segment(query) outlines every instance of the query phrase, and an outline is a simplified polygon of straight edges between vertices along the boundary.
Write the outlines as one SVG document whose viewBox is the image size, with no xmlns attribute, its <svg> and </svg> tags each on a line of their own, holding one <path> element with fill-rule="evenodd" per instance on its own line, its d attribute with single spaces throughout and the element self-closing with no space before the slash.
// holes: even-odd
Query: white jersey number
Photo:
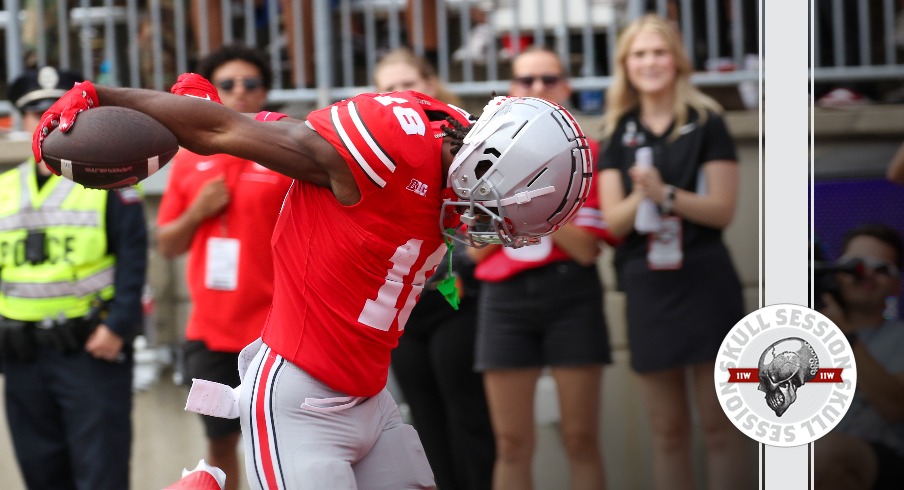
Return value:
<svg viewBox="0 0 904 490">
<path fill-rule="evenodd" d="M 423 136 L 426 131 L 426 125 L 418 112 L 414 109 L 410 107 L 403 107 L 397 106 L 393 108 L 393 113 L 397 118 L 403 130 L 409 135 L 417 134 Z M 386 95 L 373 98 L 385 106 L 395 103 L 400 104 L 405 104 L 410 102 L 406 99 Z"/>
<path fill-rule="evenodd" d="M 397 317 L 401 331 L 407 321 L 425 282 L 427 272 L 434 270 L 444 255 L 445 245 L 438 247 L 415 274 L 412 281 L 412 286 L 401 309 L 396 307 L 405 288 L 404 278 L 410 274 L 412 268 L 421 255 L 422 240 L 411 239 L 406 243 L 397 248 L 395 253 L 391 259 L 392 266 L 388 271 L 375 299 L 367 299 L 357 321 L 378 330 L 388 331 Z"/>
</svg>

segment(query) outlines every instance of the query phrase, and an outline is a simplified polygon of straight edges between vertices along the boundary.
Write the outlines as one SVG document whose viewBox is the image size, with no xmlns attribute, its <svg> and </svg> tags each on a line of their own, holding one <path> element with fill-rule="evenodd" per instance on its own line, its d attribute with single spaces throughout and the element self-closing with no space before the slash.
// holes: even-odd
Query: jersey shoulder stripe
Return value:
<svg viewBox="0 0 904 490">
<path fill-rule="evenodd" d="M 380 120 L 385 114 L 375 111 L 373 107 L 363 106 L 352 99 L 345 104 L 338 104 L 333 106 L 330 111 L 330 118 L 335 131 L 355 162 L 371 182 L 378 187 L 384 188 L 397 167 L 397 163 L 380 142 L 392 144 L 392 131 L 381 127 Z"/>
<path fill-rule="evenodd" d="M 372 152 L 387 169 L 391 172 L 395 171 L 396 165 L 392 158 L 374 138 L 373 135 L 361 118 L 358 110 L 358 106 L 353 101 L 348 104 L 349 112 L 352 120 L 359 133 Z"/>
<path fill-rule="evenodd" d="M 370 165 L 365 156 L 361 154 L 357 146 L 352 139 L 352 135 L 350 135 L 339 114 L 339 107 L 334 105 L 331 109 L 331 120 L 335 131 L 341 140 L 346 149 L 352 156 L 355 161 L 364 172 L 369 179 L 377 186 L 381 188 L 386 187 L 386 182 Z M 355 130 L 353 127 L 347 129 Z"/>
</svg>

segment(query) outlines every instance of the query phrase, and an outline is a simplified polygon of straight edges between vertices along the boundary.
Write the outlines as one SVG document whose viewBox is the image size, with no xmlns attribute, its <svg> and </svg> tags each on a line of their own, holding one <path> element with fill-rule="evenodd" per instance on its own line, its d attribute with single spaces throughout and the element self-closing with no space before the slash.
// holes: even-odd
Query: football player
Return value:
<svg viewBox="0 0 904 490">
<path fill-rule="evenodd" d="M 455 238 L 472 245 L 491 243 L 518 246 L 536 242 L 568 221 L 588 195 L 592 165 L 586 137 L 570 114 L 558 105 L 531 98 L 494 98 L 475 124 L 465 111 L 413 91 L 361 95 L 312 112 L 303 122 L 265 111 L 252 118 L 199 98 L 214 89 L 199 75 L 185 74 L 172 90 L 189 98 L 150 90 L 104 87 L 82 81 L 46 112 L 34 136 L 33 151 L 40 160 L 41 142 L 51 130 L 71 128 L 79 112 L 102 104 L 127 107 L 150 115 L 172 131 L 182 145 L 199 154 L 227 153 L 254 161 L 295 179 L 286 198 L 272 238 L 275 277 L 273 305 L 260 339 L 245 348 L 238 361 L 243 382 L 238 390 L 195 379 L 188 407 L 205 414 L 241 417 L 248 480 L 253 489 L 432 488 L 435 482 L 415 430 L 401 421 L 397 405 L 385 388 L 391 352 L 424 285 Z"/>
</svg>

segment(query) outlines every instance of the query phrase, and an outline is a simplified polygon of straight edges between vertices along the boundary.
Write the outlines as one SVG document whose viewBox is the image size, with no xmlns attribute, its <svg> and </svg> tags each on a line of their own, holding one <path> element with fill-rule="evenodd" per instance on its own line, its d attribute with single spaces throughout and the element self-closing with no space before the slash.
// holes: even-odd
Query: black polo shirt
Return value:
<svg viewBox="0 0 904 490">
<path fill-rule="evenodd" d="M 625 196 L 632 192 L 633 185 L 627 171 L 634 165 L 637 148 L 652 147 L 654 165 L 659 171 L 664 182 L 695 193 L 705 193 L 706 183 L 701 170 L 705 163 L 717 160 L 737 161 L 734 142 L 721 116 L 708 111 L 705 121 L 701 123 L 699 115 L 695 110 L 689 108 L 688 121 L 679 130 L 679 137 L 670 141 L 669 136 L 673 129 L 674 121 L 662 135 L 655 135 L 640 122 L 639 110 L 635 109 L 622 117 L 611 137 L 598 163 L 598 170 L 617 169 L 621 172 Z M 696 224 L 683 219 L 683 246 L 685 250 L 696 245 L 721 240 L 721 230 Z M 630 257 L 645 256 L 647 251 L 647 237 L 633 231 L 616 251 L 616 264 Z"/>
</svg>

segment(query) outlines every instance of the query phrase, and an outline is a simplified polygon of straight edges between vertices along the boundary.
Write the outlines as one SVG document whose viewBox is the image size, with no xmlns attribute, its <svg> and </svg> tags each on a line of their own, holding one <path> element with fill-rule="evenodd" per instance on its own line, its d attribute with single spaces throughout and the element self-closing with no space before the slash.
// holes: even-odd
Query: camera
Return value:
<svg viewBox="0 0 904 490">
<path fill-rule="evenodd" d="M 835 274 L 839 272 L 846 272 L 843 267 L 831 263 L 823 262 L 814 262 L 814 309 L 821 311 L 825 306 L 823 299 L 823 294 L 827 293 L 831 295 L 836 302 L 843 308 L 844 304 Z"/>
<path fill-rule="evenodd" d="M 843 308 L 845 306 L 836 277 L 836 273 L 844 273 L 862 277 L 862 266 L 856 262 L 847 262 L 839 264 L 826 260 L 824 252 L 818 241 L 814 249 L 814 264 L 813 268 L 814 276 L 814 309 L 821 311 L 825 306 L 822 298 L 825 293 L 830 294 L 835 301 Z"/>
</svg>

